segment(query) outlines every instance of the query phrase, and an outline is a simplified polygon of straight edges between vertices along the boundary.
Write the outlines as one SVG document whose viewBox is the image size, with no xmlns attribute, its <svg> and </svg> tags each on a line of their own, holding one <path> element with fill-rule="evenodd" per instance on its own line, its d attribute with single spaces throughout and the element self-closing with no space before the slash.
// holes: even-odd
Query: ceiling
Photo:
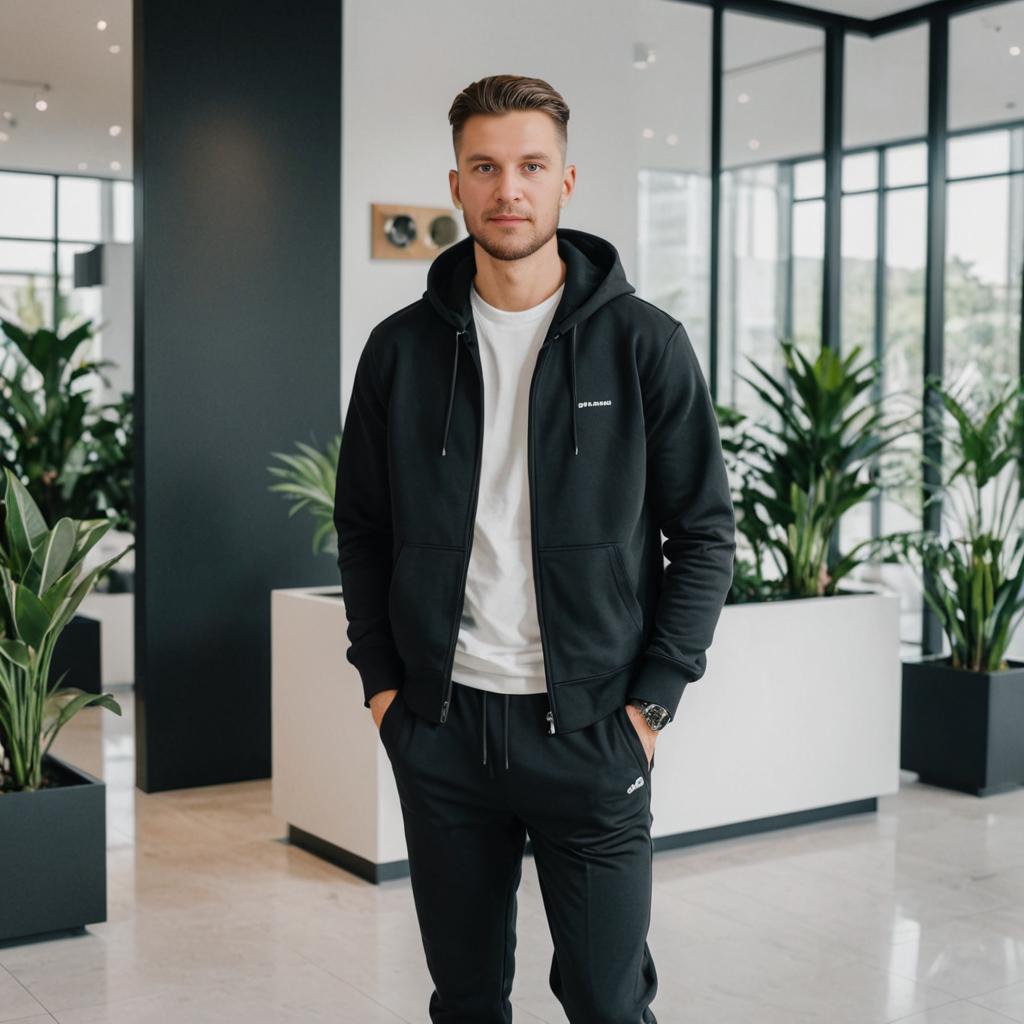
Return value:
<svg viewBox="0 0 1024 1024">
<path fill-rule="evenodd" d="M 0 143 L 0 168 L 53 171 L 130 179 L 132 146 L 132 0 L 0 0 L 0 132 L 6 133 L 9 140 Z M 49 83 L 50 89 L 45 94 L 49 108 L 43 113 L 35 109 L 36 83 Z M 9 111 L 17 123 L 12 127 L 4 126 L 2 112 Z M 110 136 L 110 125 L 122 127 L 119 136 Z M 108 23 L 105 31 L 96 29 L 101 18 Z M 120 169 L 111 169 L 111 162 L 119 162 Z M 120 48 L 116 54 L 109 52 L 112 45 Z"/>
</svg>

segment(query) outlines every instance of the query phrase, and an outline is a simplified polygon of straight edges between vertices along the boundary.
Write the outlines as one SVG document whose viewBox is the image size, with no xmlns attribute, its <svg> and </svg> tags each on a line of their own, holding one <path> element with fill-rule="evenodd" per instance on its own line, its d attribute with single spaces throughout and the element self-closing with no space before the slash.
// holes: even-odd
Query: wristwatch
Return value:
<svg viewBox="0 0 1024 1024">
<path fill-rule="evenodd" d="M 663 729 L 671 720 L 670 714 L 663 706 L 637 698 L 628 701 L 640 710 L 650 728 L 656 731 Z"/>
</svg>

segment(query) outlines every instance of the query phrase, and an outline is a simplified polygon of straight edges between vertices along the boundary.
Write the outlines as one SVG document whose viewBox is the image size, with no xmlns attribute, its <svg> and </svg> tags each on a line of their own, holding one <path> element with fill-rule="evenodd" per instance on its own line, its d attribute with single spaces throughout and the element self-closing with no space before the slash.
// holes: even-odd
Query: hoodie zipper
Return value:
<svg viewBox="0 0 1024 1024">
<path fill-rule="evenodd" d="M 534 447 L 534 426 L 535 422 L 534 405 L 535 386 L 548 351 L 548 341 L 557 339 L 561 333 L 556 331 L 541 346 L 536 367 L 531 379 L 528 406 L 528 486 L 530 498 L 531 530 L 531 550 L 533 561 L 533 568 L 535 595 L 541 639 L 542 652 L 549 649 L 546 642 L 543 610 L 541 604 L 541 580 L 539 568 L 536 520 L 536 497 Z M 548 670 L 548 659 L 544 656 L 542 660 L 549 705 L 549 709 L 546 714 L 549 734 L 554 734 L 556 730 L 553 693 Z"/>
<path fill-rule="evenodd" d="M 465 590 L 473 544 L 473 537 L 479 493 L 479 486 L 482 456 L 483 422 L 477 433 L 477 447 L 472 496 L 471 510 L 468 516 L 464 541 L 466 555 L 460 590 L 459 604 L 451 634 L 446 668 L 447 688 L 441 707 L 440 722 L 444 723 L 447 719 L 453 686 L 452 676 L 454 660 L 465 597 Z M 481 410 L 483 409 L 483 379 L 475 358 L 470 354 L 472 364 L 477 375 Z M 470 329 L 476 330 L 472 325 L 463 332 L 469 335 Z"/>
<path fill-rule="evenodd" d="M 441 707 L 440 722 L 445 723 L 449 711 L 453 686 L 452 674 L 459 627 L 461 621 L 473 542 L 473 537 L 479 494 L 479 485 L 482 460 L 482 444 L 483 428 L 478 431 L 476 461 L 472 491 L 472 507 L 468 518 L 464 544 L 466 555 L 460 590 L 459 605 L 451 635 L 446 668 L 447 688 Z M 541 603 L 536 534 L 536 508 L 534 474 L 534 445 L 533 438 L 535 386 L 547 354 L 548 343 L 559 337 L 561 332 L 556 332 L 546 338 L 540 349 L 530 385 L 528 404 L 528 486 L 530 498 L 531 528 L 531 551 L 533 562 L 534 583 L 542 650 L 546 649 L 544 623 Z M 546 716 L 549 734 L 555 734 L 554 701 L 545 657 L 543 663 L 549 706 Z M 483 409 L 483 379 L 475 359 L 471 359 L 478 378 L 481 409 Z"/>
</svg>

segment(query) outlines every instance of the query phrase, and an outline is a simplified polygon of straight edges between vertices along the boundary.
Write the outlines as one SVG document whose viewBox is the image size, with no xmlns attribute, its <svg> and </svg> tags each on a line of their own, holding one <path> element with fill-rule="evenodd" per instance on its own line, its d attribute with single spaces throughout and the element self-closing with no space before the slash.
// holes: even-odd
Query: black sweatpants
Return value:
<svg viewBox="0 0 1024 1024">
<path fill-rule="evenodd" d="M 506 696 L 454 682 L 448 720 L 435 724 L 415 714 L 399 692 L 385 712 L 379 735 L 390 759 L 401 800 L 414 900 L 428 968 L 435 987 L 428 1006 L 432 1024 L 507 1024 L 513 1019 L 510 1001 L 514 970 L 517 899 L 525 841 L 529 833 L 554 950 L 548 982 L 572 1024 L 657 1024 L 649 1005 L 657 990 L 657 973 L 647 941 L 652 887 L 651 774 L 643 744 L 624 707 L 583 729 L 553 734 L 547 730 L 548 694 Z"/>
</svg>

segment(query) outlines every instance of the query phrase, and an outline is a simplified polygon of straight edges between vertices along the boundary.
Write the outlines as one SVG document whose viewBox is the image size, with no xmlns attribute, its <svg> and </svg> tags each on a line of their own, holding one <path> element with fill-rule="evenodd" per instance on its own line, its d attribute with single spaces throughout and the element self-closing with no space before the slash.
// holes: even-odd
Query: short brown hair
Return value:
<svg viewBox="0 0 1024 1024">
<path fill-rule="evenodd" d="M 554 120 L 564 163 L 567 141 L 567 127 L 570 111 L 564 99 L 548 82 L 538 78 L 515 75 L 493 75 L 471 83 L 457 95 L 449 111 L 448 118 L 453 130 L 453 145 L 457 159 L 464 125 L 467 119 L 474 114 L 494 115 L 523 110 L 541 110 Z"/>
</svg>

